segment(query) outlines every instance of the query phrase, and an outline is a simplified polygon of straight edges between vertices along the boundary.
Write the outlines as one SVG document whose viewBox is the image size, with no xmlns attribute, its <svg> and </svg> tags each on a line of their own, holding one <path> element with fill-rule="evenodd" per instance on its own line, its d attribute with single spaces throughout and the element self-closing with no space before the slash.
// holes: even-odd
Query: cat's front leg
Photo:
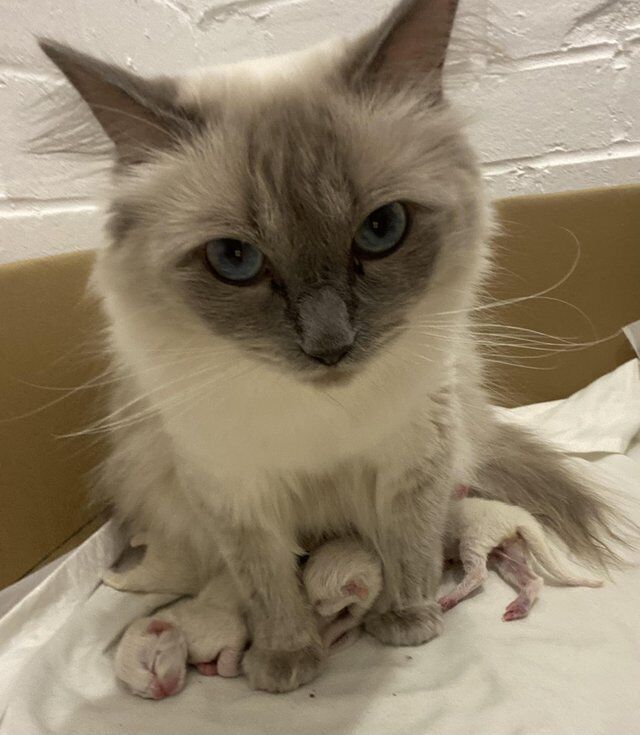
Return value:
<svg viewBox="0 0 640 735">
<path fill-rule="evenodd" d="M 303 592 L 293 543 L 289 543 L 282 537 L 255 527 L 246 528 L 227 528 L 222 535 L 223 551 L 243 599 L 252 643 L 244 657 L 242 666 L 252 688 L 274 692 L 285 692 L 293 690 L 315 678 L 320 671 L 325 655 L 311 608 Z"/>
<path fill-rule="evenodd" d="M 442 612 L 436 600 L 443 562 L 443 534 L 450 494 L 448 490 L 431 485 L 424 480 L 419 480 L 416 484 L 396 494 L 386 510 L 379 519 L 377 543 L 383 563 L 384 589 L 376 604 L 365 620 L 365 629 L 382 642 L 393 645 L 420 645 L 437 636 L 442 631 Z"/>
</svg>

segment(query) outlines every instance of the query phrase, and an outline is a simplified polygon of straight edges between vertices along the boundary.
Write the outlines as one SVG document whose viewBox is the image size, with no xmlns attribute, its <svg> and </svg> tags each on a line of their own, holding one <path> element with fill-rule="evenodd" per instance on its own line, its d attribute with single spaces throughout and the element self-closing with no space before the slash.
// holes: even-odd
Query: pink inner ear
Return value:
<svg viewBox="0 0 640 735">
<path fill-rule="evenodd" d="M 367 587 L 361 584 L 354 580 L 353 580 L 348 583 L 342 588 L 344 593 L 348 595 L 352 595 L 356 596 L 362 600 L 366 600 L 368 596 L 369 592 Z"/>
<path fill-rule="evenodd" d="M 440 69 L 443 65 L 457 7 L 457 0 L 414 0 L 401 14 L 381 50 L 382 56 L 379 64 L 380 68 L 389 71 L 395 66 L 405 70 L 413 68 L 417 72 L 428 72 Z"/>
<path fill-rule="evenodd" d="M 454 490 L 454 498 L 459 500 L 467 497 L 470 489 L 468 485 L 457 484 Z"/>
<path fill-rule="evenodd" d="M 172 629 L 173 626 L 169 623 L 161 620 L 154 620 L 150 622 L 147 628 L 147 632 L 153 634 L 159 634 L 168 630 Z"/>
</svg>

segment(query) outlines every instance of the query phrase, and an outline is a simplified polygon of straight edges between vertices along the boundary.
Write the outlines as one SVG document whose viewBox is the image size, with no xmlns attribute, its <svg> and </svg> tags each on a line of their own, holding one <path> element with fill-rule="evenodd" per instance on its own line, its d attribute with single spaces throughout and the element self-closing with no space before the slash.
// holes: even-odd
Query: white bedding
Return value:
<svg viewBox="0 0 640 735">
<path fill-rule="evenodd" d="M 601 590 L 546 587 L 527 620 L 503 624 L 500 613 L 515 593 L 492 573 L 483 591 L 447 614 L 444 635 L 423 647 L 411 649 L 387 648 L 367 637 L 330 660 L 326 671 L 315 683 L 291 694 L 274 696 L 250 691 L 243 679 L 204 678 L 192 672 L 184 693 L 160 702 L 138 699 L 125 692 L 115 681 L 112 671 L 113 644 L 129 621 L 172 599 L 168 596 L 120 593 L 100 585 L 100 573 L 118 557 L 124 542 L 108 524 L 77 550 L 0 621 L 0 733 L 239 733 L 448 733 L 500 735 L 507 733 L 606 733 L 610 735 L 640 733 L 640 568 L 618 573 Z M 569 453 L 583 453 L 575 459 L 585 472 L 597 473 L 632 498 L 640 498 L 640 362 L 635 359 L 566 401 L 518 409 L 508 414 L 515 420 L 534 425 Z M 629 512 L 640 521 L 640 513 L 631 501 Z"/>
</svg>

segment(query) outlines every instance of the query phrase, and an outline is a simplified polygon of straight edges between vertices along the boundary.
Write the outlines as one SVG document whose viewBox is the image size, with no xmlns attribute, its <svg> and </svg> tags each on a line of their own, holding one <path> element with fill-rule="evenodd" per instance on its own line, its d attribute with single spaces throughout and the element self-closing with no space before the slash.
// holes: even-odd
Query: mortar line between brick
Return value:
<svg viewBox="0 0 640 735">
<path fill-rule="evenodd" d="M 60 81 L 55 75 L 43 72 L 26 69 L 14 64 L 6 63 L 0 63 L 0 78 L 6 78 L 51 83 Z"/>
<path fill-rule="evenodd" d="M 602 42 L 602 43 L 579 46 L 538 54 L 534 54 L 515 59 L 497 57 L 489 60 L 488 74 L 498 73 L 524 71 L 577 64 L 596 60 L 609 59 L 613 58 L 619 47 L 616 42 Z"/>
<path fill-rule="evenodd" d="M 16 206 L 10 199 L 0 201 L 0 220 L 4 220 L 26 218 L 37 218 L 62 214 L 85 213 L 98 213 L 101 209 L 97 203 L 75 204 L 51 203 L 44 200 L 37 204 L 26 205 L 22 204 Z"/>
<path fill-rule="evenodd" d="M 539 169 L 570 164 L 605 162 L 627 158 L 640 157 L 640 143 L 628 143 L 614 143 L 607 147 L 602 147 L 583 151 L 559 152 L 553 152 L 532 156 L 527 156 L 488 162 L 482 164 L 483 173 L 488 176 L 501 175 L 515 172 L 522 168 Z"/>
</svg>

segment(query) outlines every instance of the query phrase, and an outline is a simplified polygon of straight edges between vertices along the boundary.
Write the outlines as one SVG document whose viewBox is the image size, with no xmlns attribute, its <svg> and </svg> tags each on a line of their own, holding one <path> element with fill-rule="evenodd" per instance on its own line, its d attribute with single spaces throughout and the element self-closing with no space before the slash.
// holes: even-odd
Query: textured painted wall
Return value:
<svg viewBox="0 0 640 735">
<path fill-rule="evenodd" d="M 99 246 L 102 242 L 99 191 L 104 179 L 89 162 L 29 154 L 29 137 L 35 133 L 33 104 L 61 81 L 36 48 L 33 35 L 48 35 L 143 73 L 163 72 L 300 48 L 333 34 L 352 33 L 369 25 L 394 3 L 390 0 L 75 0 L 4 0 L 0 8 L 0 262 L 69 249 Z M 491 192 L 499 196 L 637 181 L 640 177 L 640 0 L 462 0 L 449 78 L 452 96 L 471 114 L 470 132 L 479 150 Z"/>
</svg>

